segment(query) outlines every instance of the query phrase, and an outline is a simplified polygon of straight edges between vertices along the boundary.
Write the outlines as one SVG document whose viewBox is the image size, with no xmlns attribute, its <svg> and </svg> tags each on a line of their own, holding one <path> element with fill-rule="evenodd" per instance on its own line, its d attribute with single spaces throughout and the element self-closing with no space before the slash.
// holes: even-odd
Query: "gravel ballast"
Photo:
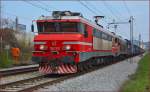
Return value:
<svg viewBox="0 0 150 92">
<path fill-rule="evenodd" d="M 127 80 L 131 74 L 135 73 L 136 70 L 138 65 L 138 61 L 142 58 L 139 56 L 137 56 L 133 58 L 131 62 L 130 59 L 126 60 L 123 61 L 116 64 L 114 64 L 110 66 L 105 67 L 101 69 L 94 71 L 90 73 L 85 74 L 78 77 L 66 80 L 60 83 L 59 83 L 52 85 L 46 86 L 40 89 L 36 90 L 35 91 L 35 92 L 54 91 L 91 91 L 108 92 L 117 92 L 125 80 Z"/>
<path fill-rule="evenodd" d="M 18 81 L 32 78 L 43 75 L 38 72 L 28 72 L 30 73 L 21 74 L 8 76 L 0 78 L 0 85 L 6 84 L 9 83 Z"/>
</svg>

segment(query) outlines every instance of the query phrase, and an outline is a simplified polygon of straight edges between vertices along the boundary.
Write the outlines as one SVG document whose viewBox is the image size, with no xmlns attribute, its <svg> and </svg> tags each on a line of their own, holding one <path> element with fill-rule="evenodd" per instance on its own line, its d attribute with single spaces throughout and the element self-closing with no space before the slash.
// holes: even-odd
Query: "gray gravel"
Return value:
<svg viewBox="0 0 150 92">
<path fill-rule="evenodd" d="M 31 72 L 23 74 L 11 75 L 12 76 L 1 77 L 0 80 L 0 85 L 9 83 L 13 82 L 27 79 L 36 77 L 42 75 L 44 75 L 40 73 L 36 71 L 37 72 Z"/>
<path fill-rule="evenodd" d="M 45 86 L 45 87 L 38 90 L 35 90 L 35 92 L 39 92 L 52 91 L 91 91 L 108 92 L 117 92 L 122 84 L 124 84 L 122 83 L 130 77 L 128 76 L 132 74 L 136 71 L 138 64 L 137 64 L 141 57 L 138 56 L 134 58 L 133 57 L 132 61 L 128 60 L 123 61 L 113 65 L 106 67 L 102 69 L 97 70 L 93 72 L 86 74 L 83 75 L 75 78 L 66 80 L 60 83 L 55 84 L 50 86 Z"/>
</svg>

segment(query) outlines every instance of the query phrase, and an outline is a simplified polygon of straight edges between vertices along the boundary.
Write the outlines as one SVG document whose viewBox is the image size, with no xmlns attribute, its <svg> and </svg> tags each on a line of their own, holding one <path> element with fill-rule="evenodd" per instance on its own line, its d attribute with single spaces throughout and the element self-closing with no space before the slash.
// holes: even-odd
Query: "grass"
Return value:
<svg viewBox="0 0 150 92">
<path fill-rule="evenodd" d="M 135 74 L 133 74 L 130 78 L 130 80 L 126 81 L 123 86 L 121 90 L 123 90 L 120 92 L 150 92 L 150 54 L 146 54 L 140 61 L 138 64 L 139 64 L 139 66 Z"/>
<path fill-rule="evenodd" d="M 29 64 L 30 62 L 29 61 L 31 60 L 32 54 L 31 52 L 25 52 L 23 53 L 22 53 L 21 57 L 20 55 L 21 64 Z"/>
<path fill-rule="evenodd" d="M 0 68 L 7 68 L 12 67 L 14 62 L 12 58 L 11 54 L 9 51 L 8 54 L 5 50 L 1 53 L 0 51 Z M 27 64 L 31 63 L 29 62 L 31 58 L 32 54 L 32 53 L 27 52 L 23 52 L 23 54 L 22 52 L 19 60 L 20 64 L 20 65 Z"/>
<path fill-rule="evenodd" d="M 0 53 L 0 68 L 7 68 L 12 66 L 13 62 L 10 57 L 11 56 L 6 54 L 8 53 L 6 51 L 2 51 L 4 52 Z"/>
</svg>

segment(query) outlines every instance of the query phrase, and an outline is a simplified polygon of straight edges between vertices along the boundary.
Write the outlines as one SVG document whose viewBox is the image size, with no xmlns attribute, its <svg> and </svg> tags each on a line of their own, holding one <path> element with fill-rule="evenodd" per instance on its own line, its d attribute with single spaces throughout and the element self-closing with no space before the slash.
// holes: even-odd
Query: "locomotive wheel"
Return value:
<svg viewBox="0 0 150 92">
<path fill-rule="evenodd" d="M 77 66 L 79 72 L 82 72 L 84 70 L 82 66 L 82 63 L 79 63 Z"/>
<path fill-rule="evenodd" d="M 106 58 L 103 58 L 103 64 L 105 67 L 106 63 Z"/>
<path fill-rule="evenodd" d="M 115 57 L 112 57 L 112 62 L 111 60 L 112 64 L 115 63 Z"/>
<path fill-rule="evenodd" d="M 93 61 L 93 66 L 97 66 L 98 64 L 97 65 L 98 58 L 94 58 Z"/>
<path fill-rule="evenodd" d="M 99 57 L 96 61 L 97 65 L 100 65 L 101 63 L 101 59 Z"/>
<path fill-rule="evenodd" d="M 92 63 L 90 62 L 88 62 L 88 68 L 93 68 Z"/>
<path fill-rule="evenodd" d="M 88 62 L 84 62 L 86 63 L 83 63 L 83 68 L 85 71 L 88 70 Z"/>
</svg>

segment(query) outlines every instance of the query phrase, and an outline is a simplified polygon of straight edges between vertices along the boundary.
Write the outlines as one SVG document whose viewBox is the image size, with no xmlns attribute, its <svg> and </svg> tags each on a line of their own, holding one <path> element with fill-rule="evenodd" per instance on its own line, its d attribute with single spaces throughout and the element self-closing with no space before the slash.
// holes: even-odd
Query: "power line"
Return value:
<svg viewBox="0 0 150 92">
<path fill-rule="evenodd" d="M 22 16 L 14 14 L 14 11 L 9 12 L 11 11 L 7 12 L 2 9 L 2 1 L 0 0 L 0 9 L 1 7 L 0 13 L 0 17 L 2 20 L 2 14 L 5 14 L 17 17 L 21 17 L 19 18 L 26 20 L 30 20 L 31 21 L 33 19 L 25 16 Z M 13 12 L 13 13 L 12 14 L 12 12 Z"/>
<path fill-rule="evenodd" d="M 119 10 L 118 9 L 120 8 L 115 9 L 117 8 L 113 8 L 113 9 L 116 13 L 115 14 L 117 13 L 118 17 L 119 15 L 122 20 L 123 16 L 122 18 L 122 12 L 121 14 Z M 111 6 L 111 8 L 112 8 L 112 7 Z"/>
<path fill-rule="evenodd" d="M 85 2 L 94 8 L 94 10 L 96 10 L 103 15 L 107 15 L 105 14 L 101 11 L 98 9 L 93 5 L 89 2 L 85 1 Z M 107 18 L 112 19 L 111 17 L 107 16 Z"/>
<path fill-rule="evenodd" d="M 94 10 L 96 10 L 103 15 L 105 15 L 103 12 L 98 9 L 93 5 L 89 2 L 87 1 L 85 1 L 85 3 L 91 5 L 89 6 L 93 6 Z"/>
<path fill-rule="evenodd" d="M 85 4 L 79 0 L 79 3 L 89 10 L 90 12 L 96 14 L 94 15 L 99 15 L 99 14 L 90 8 Z M 107 23 L 105 20 L 104 21 Z"/>
<path fill-rule="evenodd" d="M 132 17 L 132 14 L 125 1 L 126 0 L 123 0 L 123 4 L 124 4 L 127 11 L 130 17 L 131 15 Z"/>
<path fill-rule="evenodd" d="M 89 10 L 91 12 L 95 14 L 96 15 L 98 14 L 90 8 L 85 4 L 79 0 L 79 3 Z"/>
<path fill-rule="evenodd" d="M 117 15 L 116 17 L 116 15 L 111 8 L 107 7 L 109 6 L 104 0 L 103 2 L 104 6 L 110 11 L 113 16 L 115 16 L 119 21 L 120 19 L 120 17 L 119 19 Z"/>
<path fill-rule="evenodd" d="M 24 0 L 24 2 L 25 2 L 33 6 L 41 9 L 46 11 L 47 12 L 53 12 L 51 11 L 50 11 L 46 8 L 40 6 L 32 3 Z"/>
<path fill-rule="evenodd" d="M 49 7 L 49 6 L 50 5 L 46 4 L 45 3 L 41 1 L 36 1 L 43 5 Z M 52 8 L 56 9 L 57 10 L 55 7 L 50 6 Z"/>
</svg>

